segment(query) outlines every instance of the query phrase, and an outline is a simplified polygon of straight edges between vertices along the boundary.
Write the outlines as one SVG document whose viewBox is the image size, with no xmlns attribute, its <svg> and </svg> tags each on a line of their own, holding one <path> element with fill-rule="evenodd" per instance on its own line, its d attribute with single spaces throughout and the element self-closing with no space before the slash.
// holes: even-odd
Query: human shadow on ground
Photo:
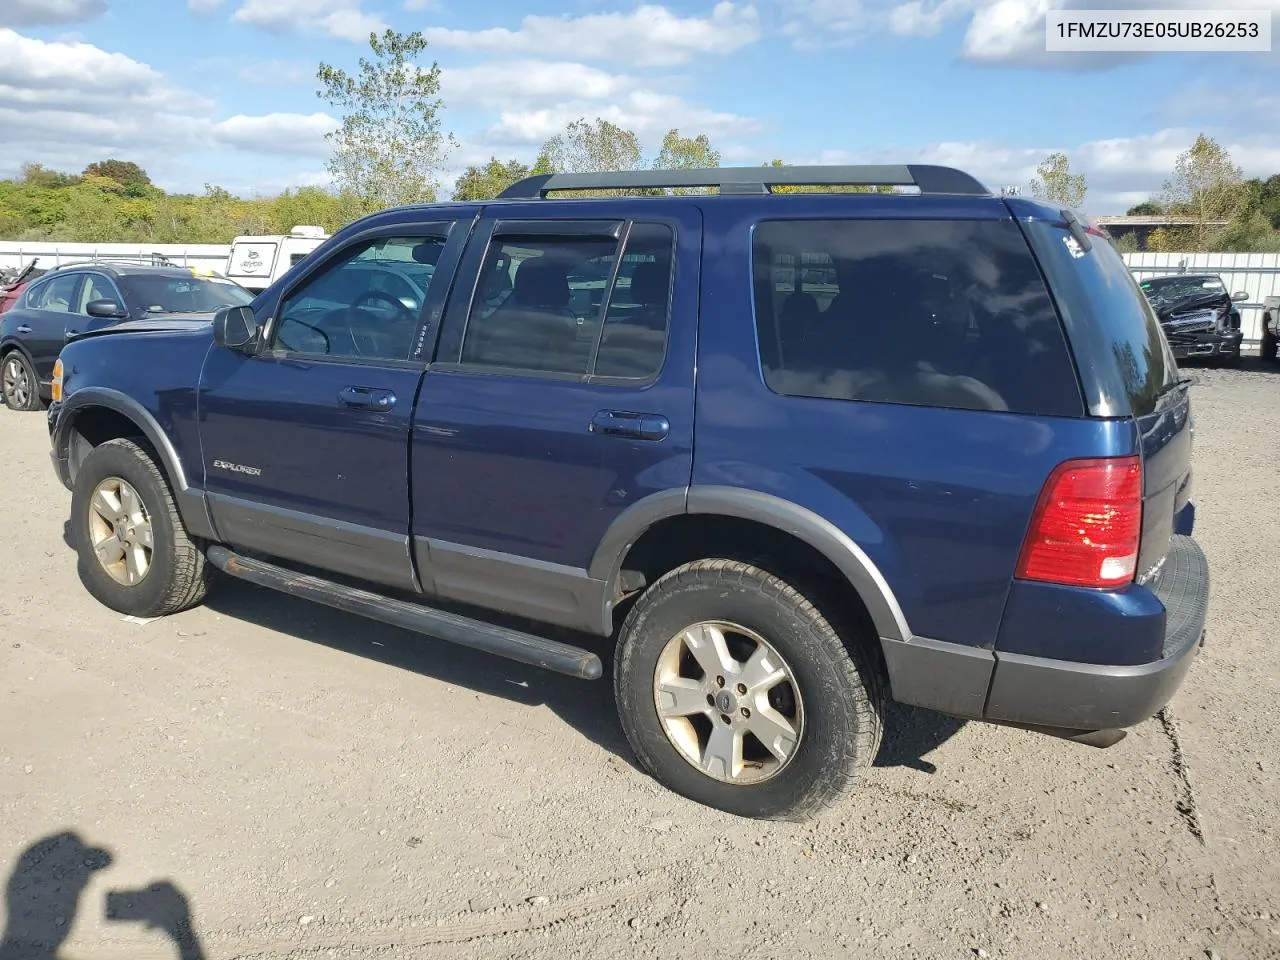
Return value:
<svg viewBox="0 0 1280 960">
<path fill-rule="evenodd" d="M 84 891 L 93 875 L 111 865 L 114 859 L 109 850 L 88 845 L 74 832 L 67 831 L 42 838 L 27 848 L 18 859 L 6 885 L 6 925 L 0 937 L 0 960 L 56 960 L 72 929 Z M 193 927 L 189 902 L 180 889 L 167 879 L 138 890 L 110 890 L 105 895 L 104 914 L 107 921 L 142 924 L 146 928 L 164 933 L 176 945 L 181 960 L 204 960 L 204 952 Z"/>
</svg>

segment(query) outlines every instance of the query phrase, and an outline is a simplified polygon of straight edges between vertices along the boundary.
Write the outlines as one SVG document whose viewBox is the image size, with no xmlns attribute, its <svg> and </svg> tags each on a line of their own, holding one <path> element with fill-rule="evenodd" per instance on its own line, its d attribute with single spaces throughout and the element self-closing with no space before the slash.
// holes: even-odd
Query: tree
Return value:
<svg viewBox="0 0 1280 960">
<path fill-rule="evenodd" d="M 681 137 L 677 128 L 672 128 L 665 136 L 658 156 L 653 165 L 655 169 L 673 170 L 680 169 L 702 169 L 719 168 L 721 160 L 721 154 L 713 148 L 706 134 L 699 134 L 695 137 Z"/>
<path fill-rule="evenodd" d="M 440 68 L 434 61 L 428 69 L 421 69 L 416 62 L 428 45 L 421 32 L 401 34 L 387 28 L 381 38 L 371 32 L 369 42 L 375 59 L 360 58 L 356 76 L 322 62 L 318 70 L 319 97 L 343 111 L 341 128 L 326 135 L 335 150 L 327 167 L 337 186 L 359 198 L 366 212 L 411 202 L 434 202 L 439 184 L 438 176 L 456 140 L 441 130 Z"/>
<path fill-rule="evenodd" d="M 1201 134 L 1189 149 L 1178 156 L 1172 178 L 1164 183 L 1163 199 L 1172 212 L 1194 218 L 1196 222 L 1188 231 L 1190 240 L 1198 251 L 1210 249 L 1224 229 L 1220 222 L 1235 220 L 1247 206 L 1248 192 L 1243 182 L 1241 169 L 1232 162 L 1228 152 L 1213 139 Z"/>
<path fill-rule="evenodd" d="M 128 195 L 137 197 L 144 196 L 152 185 L 151 179 L 144 169 L 135 163 L 116 159 L 109 159 L 91 163 L 84 169 L 82 176 L 86 178 L 96 177 L 105 179 L 118 184 L 122 192 Z"/>
<path fill-rule="evenodd" d="M 455 183 L 453 194 L 454 200 L 487 200 L 498 196 L 509 186 L 530 175 L 530 168 L 516 159 L 511 160 L 504 164 L 494 157 L 482 167 L 476 166 L 469 166 Z"/>
<path fill-rule="evenodd" d="M 1031 189 L 1034 196 L 1042 200 L 1069 208 L 1078 208 L 1082 206 L 1087 192 L 1087 183 L 1084 175 L 1071 173 L 1068 155 L 1061 152 L 1055 152 L 1048 155 L 1037 168 L 1037 176 L 1031 181 Z"/>
<path fill-rule="evenodd" d="M 559 173 L 576 173 L 630 171 L 639 168 L 641 157 L 640 144 L 635 133 L 598 117 L 594 124 L 581 118 L 568 124 L 564 131 L 546 141 L 539 154 L 552 169 Z"/>
<path fill-rule="evenodd" d="M 1153 200 L 1149 200 L 1140 203 L 1130 208 L 1126 211 L 1126 215 L 1131 216 L 1159 216 L 1164 214 L 1163 206 L 1157 201 Z"/>
</svg>

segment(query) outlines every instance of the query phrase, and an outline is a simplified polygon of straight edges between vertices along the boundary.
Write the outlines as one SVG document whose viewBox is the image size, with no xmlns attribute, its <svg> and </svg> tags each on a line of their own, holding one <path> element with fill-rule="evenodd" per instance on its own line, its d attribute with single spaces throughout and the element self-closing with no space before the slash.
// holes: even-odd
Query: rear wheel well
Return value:
<svg viewBox="0 0 1280 960">
<path fill-rule="evenodd" d="M 614 627 L 618 627 L 643 588 L 656 582 L 666 573 L 689 562 L 711 558 L 745 561 L 782 579 L 804 593 L 832 618 L 851 623 L 858 635 L 843 637 L 847 643 L 861 639 L 875 662 L 882 665 L 878 632 L 865 604 L 841 570 L 827 556 L 804 540 L 771 526 L 751 520 L 719 515 L 684 514 L 662 520 L 650 527 L 625 554 L 621 564 L 618 589 L 623 598 L 614 605 Z"/>
<path fill-rule="evenodd" d="M 70 477 L 74 481 L 78 468 L 93 449 L 113 439 L 130 439 L 142 446 L 163 471 L 162 461 L 157 457 L 154 447 L 141 427 L 128 416 L 108 407 L 93 406 L 77 411 L 68 433 L 66 453 Z"/>
</svg>

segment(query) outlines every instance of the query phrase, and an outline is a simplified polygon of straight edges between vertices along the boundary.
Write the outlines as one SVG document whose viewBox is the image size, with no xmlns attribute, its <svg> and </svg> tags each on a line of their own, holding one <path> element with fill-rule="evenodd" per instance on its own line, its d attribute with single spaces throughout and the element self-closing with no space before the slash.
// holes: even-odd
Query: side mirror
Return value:
<svg viewBox="0 0 1280 960">
<path fill-rule="evenodd" d="M 213 329 L 215 342 L 222 346 L 235 351 L 248 354 L 253 352 L 259 336 L 259 329 L 252 308 L 245 306 L 230 306 L 221 308 L 214 314 Z"/>
<path fill-rule="evenodd" d="M 127 312 L 122 305 L 112 299 L 105 298 L 89 301 L 85 307 L 86 312 L 90 317 L 109 318 L 122 318 L 127 316 Z"/>
<path fill-rule="evenodd" d="M 1231 302 L 1238 302 L 1247 301 L 1249 298 L 1247 291 L 1237 291 L 1231 295 Z"/>
</svg>

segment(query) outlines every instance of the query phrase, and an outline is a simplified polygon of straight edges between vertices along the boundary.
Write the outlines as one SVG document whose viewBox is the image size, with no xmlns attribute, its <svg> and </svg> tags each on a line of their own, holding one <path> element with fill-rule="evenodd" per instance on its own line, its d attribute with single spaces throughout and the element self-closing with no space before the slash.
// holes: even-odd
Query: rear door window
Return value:
<svg viewBox="0 0 1280 960">
<path fill-rule="evenodd" d="M 757 226 L 753 246 L 753 278 L 760 354 L 765 381 L 774 392 L 795 396 L 1065 416 L 1082 416 L 1083 402 L 1061 324 L 1029 248 L 1017 225 L 1011 221 L 849 220 L 766 221 Z"/>
</svg>

